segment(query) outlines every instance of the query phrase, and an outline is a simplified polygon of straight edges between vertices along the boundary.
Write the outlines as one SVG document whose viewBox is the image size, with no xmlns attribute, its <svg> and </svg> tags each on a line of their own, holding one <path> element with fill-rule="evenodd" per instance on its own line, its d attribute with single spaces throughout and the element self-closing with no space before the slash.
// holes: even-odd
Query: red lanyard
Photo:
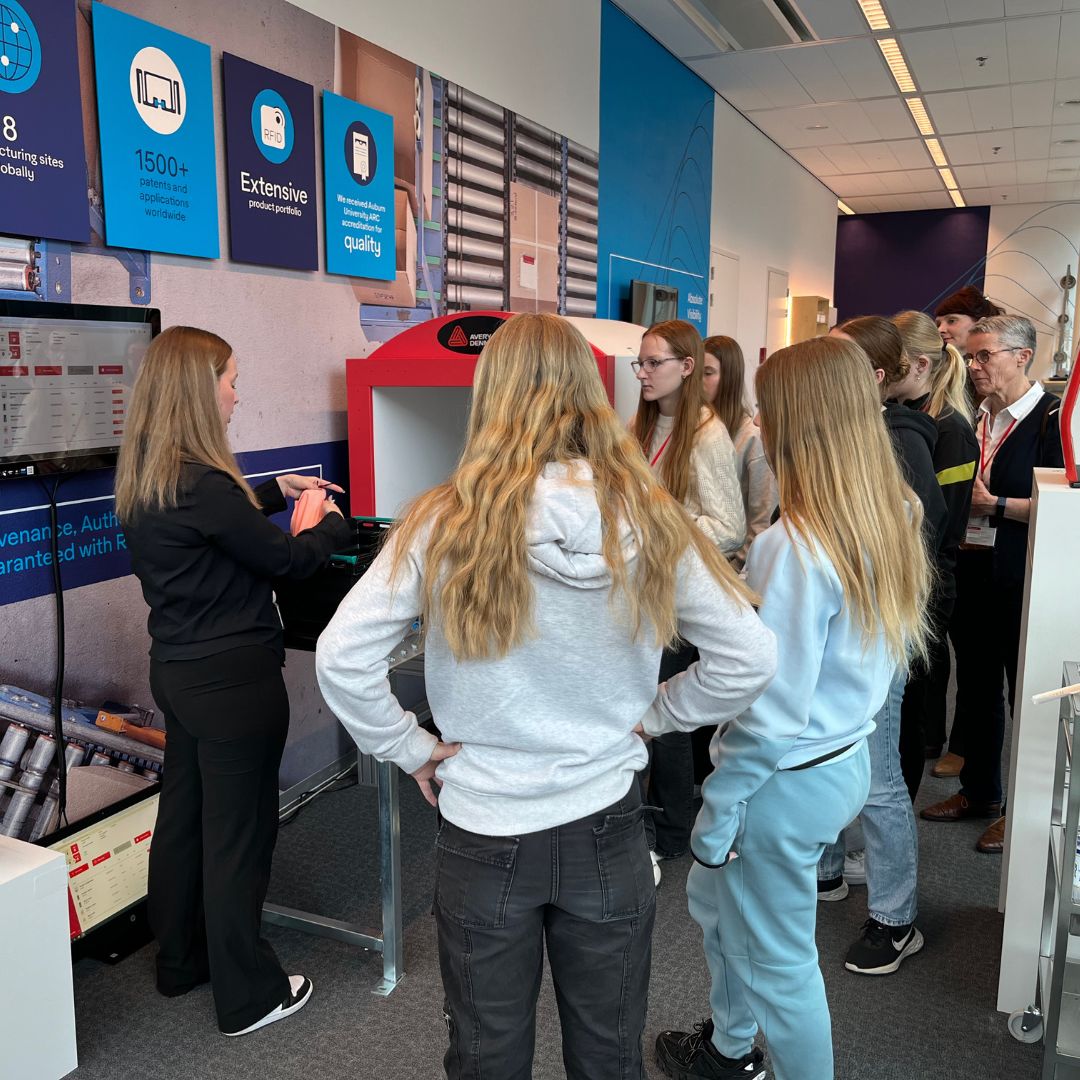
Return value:
<svg viewBox="0 0 1080 1080">
<path fill-rule="evenodd" d="M 1017 419 L 1014 418 L 990 453 L 989 457 L 986 457 L 986 440 L 987 430 L 993 422 L 988 412 L 984 416 L 980 453 L 980 478 L 985 482 L 985 470 L 990 466 L 1001 447 L 1017 423 Z"/>
<path fill-rule="evenodd" d="M 663 442 L 650 462 L 650 467 L 654 467 L 666 448 L 671 438 L 670 432 L 668 436 Z"/>
</svg>

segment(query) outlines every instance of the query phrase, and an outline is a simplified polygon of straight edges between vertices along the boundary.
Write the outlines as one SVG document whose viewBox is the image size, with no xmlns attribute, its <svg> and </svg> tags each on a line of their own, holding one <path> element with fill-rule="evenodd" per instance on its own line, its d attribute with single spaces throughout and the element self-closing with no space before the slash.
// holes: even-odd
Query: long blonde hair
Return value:
<svg viewBox="0 0 1080 1080">
<path fill-rule="evenodd" d="M 729 596 L 750 603 L 752 596 L 727 563 L 652 474 L 635 440 L 624 428 L 606 398 L 593 353 L 580 332 L 562 318 L 547 314 L 519 314 L 503 323 L 487 343 L 477 363 L 466 441 L 459 463 L 448 480 L 417 498 L 394 529 L 392 579 L 396 578 L 421 531 L 430 528 L 426 543 L 422 614 L 435 614 L 451 651 L 460 661 L 503 656 L 533 634 L 533 586 L 528 573 L 526 519 L 535 484 L 546 463 L 584 461 L 590 468 L 602 522 L 603 555 L 612 572 L 613 591 L 625 594 L 635 640 L 648 623 L 657 644 L 668 644 L 677 636 L 675 601 L 677 563 L 690 544 Z M 620 523 L 629 522 L 636 534 L 638 552 L 634 573 L 628 573 L 620 541 Z"/>
<path fill-rule="evenodd" d="M 849 341 L 821 336 L 773 353 L 757 372 L 756 385 L 764 443 L 778 481 L 780 506 L 787 530 L 798 534 L 811 546 L 819 542 L 838 574 L 847 603 L 867 642 L 880 631 L 898 662 L 910 651 L 924 657 L 929 632 L 925 612 L 933 574 L 922 538 L 922 505 L 904 481 L 882 417 L 878 392 L 863 349 Z"/>
<path fill-rule="evenodd" d="M 704 339 L 703 351 L 716 359 L 719 371 L 719 380 L 717 394 L 711 404 L 714 412 L 724 424 L 733 440 L 744 420 L 750 418 L 750 410 L 747 401 L 745 379 L 745 362 L 741 348 L 736 340 L 726 335 L 715 335 Z"/>
<path fill-rule="evenodd" d="M 704 349 L 700 334 L 690 323 L 682 320 L 669 320 L 652 325 L 643 337 L 651 335 L 661 338 L 671 349 L 673 355 L 680 358 L 689 357 L 694 360 L 693 370 L 683 381 L 670 439 L 660 463 L 659 475 L 666 488 L 678 502 L 685 500 L 689 484 L 690 455 L 698 431 L 702 425 L 702 409 L 710 406 L 705 397 L 703 383 Z M 638 409 L 630 427 L 644 453 L 648 455 L 659 414 L 659 405 L 639 395 Z"/>
<path fill-rule="evenodd" d="M 941 336 L 934 321 L 922 311 L 908 310 L 897 313 L 890 319 L 900 332 L 909 362 L 925 355 L 931 363 L 930 395 L 924 411 L 934 419 L 950 410 L 971 424 L 972 405 L 967 390 L 967 367 L 958 349 L 952 344 L 942 345 Z"/>
<path fill-rule="evenodd" d="M 132 390 L 124 440 L 119 455 L 115 481 L 116 513 L 122 522 L 130 520 L 141 510 L 175 507 L 181 468 L 186 461 L 201 464 L 228 474 L 246 494 L 255 507 L 258 503 L 229 448 L 218 402 L 217 385 L 232 353 L 231 346 L 216 334 L 197 328 L 173 325 L 154 339 L 144 356 Z"/>
</svg>

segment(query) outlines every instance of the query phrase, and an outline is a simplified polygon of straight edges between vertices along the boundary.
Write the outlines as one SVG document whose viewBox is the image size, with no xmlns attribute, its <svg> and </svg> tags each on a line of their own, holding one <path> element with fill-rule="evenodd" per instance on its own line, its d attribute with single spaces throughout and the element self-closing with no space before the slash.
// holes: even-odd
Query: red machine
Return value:
<svg viewBox="0 0 1080 1080">
<path fill-rule="evenodd" d="M 351 510 L 354 515 L 376 515 L 376 422 L 374 396 L 377 391 L 405 388 L 471 388 L 477 358 L 488 339 L 502 323 L 514 314 L 509 312 L 486 311 L 451 315 L 431 320 L 406 330 L 381 346 L 368 358 L 349 358 L 346 363 Z M 614 404 L 615 382 L 615 358 L 592 345 L 601 376 L 610 401 Z M 447 402 L 447 407 L 460 411 L 461 401 Z M 448 474 L 455 463 L 448 461 L 444 475 Z M 386 507 L 381 507 L 384 516 L 390 512 Z"/>
</svg>

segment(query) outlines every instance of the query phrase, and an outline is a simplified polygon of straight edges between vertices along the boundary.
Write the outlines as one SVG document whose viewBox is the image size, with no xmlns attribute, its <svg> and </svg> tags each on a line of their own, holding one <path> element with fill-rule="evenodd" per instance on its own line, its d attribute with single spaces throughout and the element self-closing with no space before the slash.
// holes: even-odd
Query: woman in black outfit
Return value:
<svg viewBox="0 0 1080 1080">
<path fill-rule="evenodd" d="M 930 417 L 937 428 L 937 440 L 933 455 L 933 465 L 947 510 L 943 542 L 938 561 L 938 578 L 931 604 L 931 621 L 935 633 L 929 647 L 928 663 L 914 667 L 905 692 L 901 716 L 900 751 L 902 770 L 913 802 L 918 791 L 931 746 L 939 753 L 945 741 L 947 695 L 951 664 L 946 632 L 956 600 L 956 563 L 959 546 L 965 537 L 978 454 L 971 418 L 971 406 L 967 391 L 967 369 L 959 350 L 952 344 L 944 343 L 932 318 L 920 311 L 904 311 L 891 319 L 901 334 L 910 369 L 902 380 L 887 389 L 891 398 Z"/>
<path fill-rule="evenodd" d="M 1007 679 L 1010 710 L 1014 704 L 1020 643 L 1033 472 L 1036 467 L 1061 468 L 1064 464 L 1059 428 L 1060 401 L 1026 376 L 1036 345 L 1036 329 L 1026 317 L 1002 314 L 977 321 L 969 332 L 966 346 L 974 387 L 982 397 L 976 431 L 980 459 L 972 495 L 967 544 L 959 559 L 963 567 L 951 631 L 960 669 L 960 656 L 979 657 L 978 677 L 969 688 L 972 721 L 965 733 L 965 751 L 960 793 L 921 811 L 924 819 L 946 822 L 969 818 L 995 818 L 975 846 L 983 853 L 996 854 L 1003 850 L 1005 825 L 1002 809 L 1001 757 L 1005 723 L 1002 684 Z"/>
<path fill-rule="evenodd" d="M 259 929 L 278 826 L 278 771 L 288 729 L 288 699 L 281 671 L 284 660 L 282 628 L 272 592 L 273 577 L 306 578 L 351 538 L 339 509 L 328 500 L 320 524 L 293 538 L 265 519 L 307 488 L 332 486 L 315 478 L 287 474 L 251 490 L 227 445 L 226 428 L 236 404 L 237 367 L 230 345 L 212 333 L 188 327 L 170 327 L 152 342 L 136 379 L 116 480 L 116 509 L 149 610 L 151 689 L 166 721 L 167 747 L 158 816 L 150 855 L 149 915 L 158 943 L 157 988 L 168 997 L 183 994 L 210 979 L 220 1028 L 227 1035 L 243 1035 L 291 1014 L 307 1003 L 313 985 L 301 975 L 286 976 Z"/>
</svg>

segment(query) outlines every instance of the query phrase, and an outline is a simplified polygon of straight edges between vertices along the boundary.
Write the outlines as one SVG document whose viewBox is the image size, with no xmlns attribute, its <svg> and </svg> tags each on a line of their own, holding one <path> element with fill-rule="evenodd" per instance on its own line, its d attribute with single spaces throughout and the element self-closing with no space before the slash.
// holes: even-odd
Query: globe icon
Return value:
<svg viewBox="0 0 1080 1080">
<path fill-rule="evenodd" d="M 36 82 L 41 65 L 40 44 L 36 30 L 23 8 L 12 0 L 0 0 L 0 91 L 19 93 L 29 89 Z"/>
</svg>

